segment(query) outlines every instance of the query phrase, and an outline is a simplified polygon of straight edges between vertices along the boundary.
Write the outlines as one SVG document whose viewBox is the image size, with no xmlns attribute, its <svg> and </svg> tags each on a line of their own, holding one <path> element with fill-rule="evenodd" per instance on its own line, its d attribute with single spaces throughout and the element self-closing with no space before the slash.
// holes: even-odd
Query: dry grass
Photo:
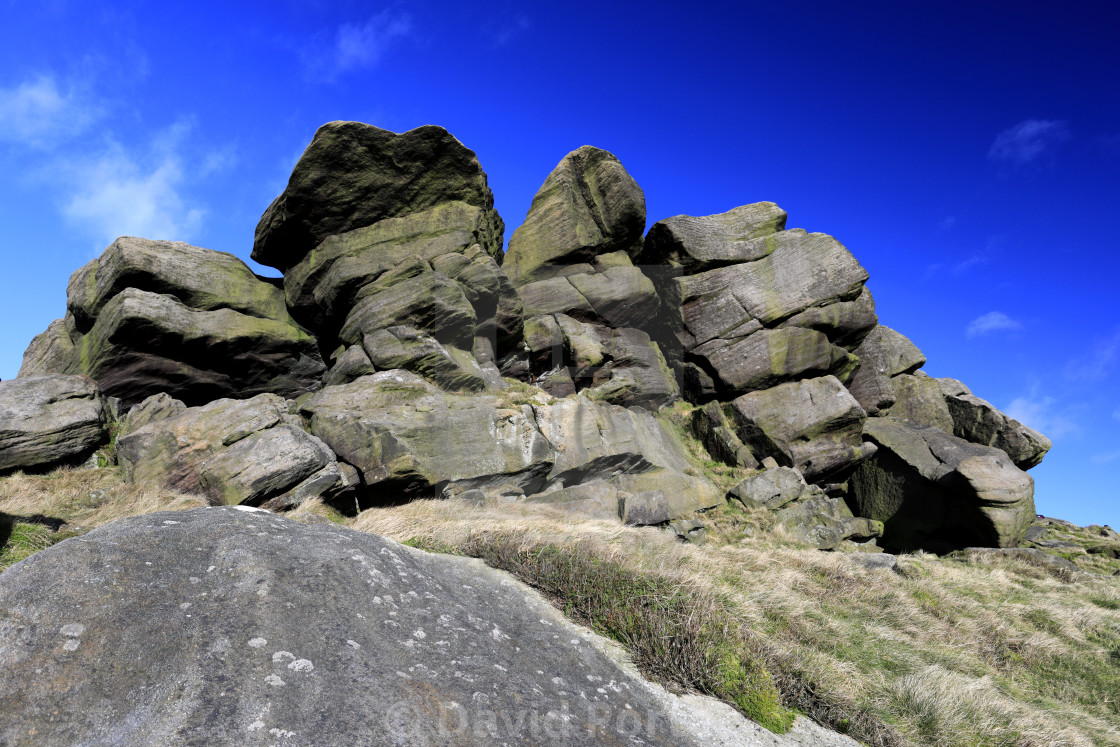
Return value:
<svg viewBox="0 0 1120 747">
<path fill-rule="evenodd" d="M 680 543 L 663 530 L 626 528 L 612 522 L 574 521 L 557 509 L 428 500 L 391 508 L 371 509 L 352 520 L 313 500 L 288 515 L 304 521 L 333 521 L 423 547 L 479 556 L 545 591 L 573 616 L 627 643 L 639 664 L 655 676 L 721 697 L 780 729 L 788 713 L 766 698 L 776 691 L 784 704 L 869 745 L 964 745 L 1014 747 L 1120 745 L 1120 577 L 1050 570 L 1022 559 L 968 555 L 941 558 L 921 553 L 900 557 L 897 572 L 865 569 L 843 553 L 824 553 L 797 545 L 772 527 L 767 513 L 725 508 L 704 515 L 710 541 L 702 547 Z M 205 499 L 123 484 L 113 470 L 61 470 L 47 475 L 0 477 L 0 520 L 7 520 L 8 538 L 0 537 L 0 568 L 62 538 L 124 516 L 205 505 Z M 68 521 L 59 532 L 29 518 L 36 514 Z"/>
<path fill-rule="evenodd" d="M 709 514 L 709 522 L 725 540 L 741 525 L 753 533 L 749 539 L 697 547 L 676 542 L 661 531 L 624 528 L 607 522 L 574 522 L 558 514 L 529 521 L 511 506 L 477 507 L 446 501 L 419 501 L 404 506 L 364 511 L 352 524 L 354 528 L 386 535 L 420 546 L 444 548 L 490 559 L 514 549 L 523 555 L 566 547 L 603 562 L 616 563 L 634 575 L 658 578 L 719 602 L 718 608 L 731 611 L 747 645 L 771 673 L 785 703 L 870 745 L 991 745 L 1026 747 L 1120 744 L 1120 582 L 1084 573 L 1062 575 L 1014 558 L 941 558 L 920 554 L 900 557 L 899 572 L 864 569 L 846 555 L 800 548 L 764 532 L 761 519 L 745 512 Z M 534 583 L 535 568 L 506 564 L 526 582 Z"/>
<path fill-rule="evenodd" d="M 168 490 L 124 483 L 115 469 L 93 469 L 61 468 L 42 475 L 14 474 L 0 478 L 0 571 L 41 549 L 99 526 L 122 518 L 166 510 L 182 510 L 209 505 L 205 498 L 177 493 Z"/>
</svg>

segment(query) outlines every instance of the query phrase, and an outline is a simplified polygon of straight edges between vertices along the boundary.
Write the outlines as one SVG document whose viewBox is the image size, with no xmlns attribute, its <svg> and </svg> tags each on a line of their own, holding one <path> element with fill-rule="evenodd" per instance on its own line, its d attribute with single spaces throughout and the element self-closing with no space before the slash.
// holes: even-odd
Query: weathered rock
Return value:
<svg viewBox="0 0 1120 747">
<path fill-rule="evenodd" d="M 751 738 L 750 724 L 728 707 L 670 694 L 638 677 L 609 644 L 571 623 L 536 593 L 476 560 L 424 553 L 382 538 L 328 525 L 303 525 L 268 513 L 225 507 L 152 514 L 119 521 L 43 551 L 0 575 L 0 713 L 0 742 L 7 744 L 294 744 L 337 745 L 501 744 L 582 745 L 698 745 Z"/>
<path fill-rule="evenodd" d="M 1000 449 L 1006 453 L 1019 469 L 1026 470 L 1039 464 L 1051 447 L 1051 442 L 1043 435 L 1001 412 L 986 401 L 969 393 L 948 395 L 944 399 L 951 417 L 953 434 L 970 442 L 991 446 Z"/>
<path fill-rule="evenodd" d="M 591 261 L 594 257 L 622 250 L 633 258 L 641 247 L 646 215 L 644 194 L 615 156 L 598 148 L 584 146 L 564 157 L 546 179 L 534 198 L 524 222 L 511 237 L 502 267 L 517 287 L 536 281 L 565 274 L 565 266 Z"/>
<path fill-rule="evenodd" d="M 676 279 L 681 305 L 696 303 L 708 305 L 706 299 L 711 298 L 713 303 L 737 303 L 744 313 L 740 319 L 740 324 L 752 319 L 764 325 L 775 324 L 809 308 L 824 305 L 833 301 L 858 298 L 868 275 L 844 246 L 831 236 L 792 229 L 776 234 L 766 241 L 773 244 L 773 250 L 757 260 L 715 269 Z"/>
<path fill-rule="evenodd" d="M 849 480 L 851 505 L 858 515 L 885 522 L 885 545 L 901 550 L 924 549 L 938 553 L 970 546 L 1017 547 L 1035 517 L 1032 478 L 1015 467 L 1004 452 L 990 447 L 971 444 L 933 427 L 914 425 L 888 418 L 869 418 L 864 425 L 864 434 L 879 446 L 873 458 L 862 463 Z"/>
<path fill-rule="evenodd" d="M 796 467 L 811 483 L 847 469 L 874 453 L 874 446 L 863 442 L 861 432 L 866 415 L 860 406 L 835 377 L 826 377 L 782 384 L 763 391 L 749 393 L 736 398 L 731 404 L 740 439 L 751 447 L 755 454 L 772 456 L 786 466 Z"/>
<path fill-rule="evenodd" d="M 690 424 L 692 432 L 701 442 L 712 457 L 730 466 L 738 466 L 753 469 L 760 466 L 748 446 L 742 443 L 719 402 L 712 401 L 694 411 Z"/>
<path fill-rule="evenodd" d="M 655 417 L 643 411 L 597 403 L 582 394 L 574 398 L 562 400 L 549 404 L 532 406 L 537 426 L 554 451 L 554 463 L 549 478 L 569 485 L 617 473 L 645 472 L 655 468 L 665 468 L 682 473 L 689 470 L 690 466 L 678 442 Z"/>
<path fill-rule="evenodd" d="M 797 538 L 823 550 L 834 550 L 845 540 L 855 540 L 864 541 L 882 536 L 884 527 L 881 522 L 865 518 L 856 518 L 842 498 L 830 498 L 817 491 L 779 509 L 776 515 L 777 523 L 787 529 Z"/>
<path fill-rule="evenodd" d="M 625 473 L 610 477 L 610 481 L 622 491 L 635 495 L 659 492 L 665 497 L 666 519 L 674 519 L 699 511 L 723 505 L 727 502 L 724 495 L 706 478 L 680 472 L 673 469 L 655 469 L 650 471 Z"/>
<path fill-rule="evenodd" d="M 50 323 L 45 331 L 35 336 L 24 353 L 21 366 L 17 376 L 24 377 L 61 372 L 69 366 L 73 356 L 74 345 L 66 320 L 56 319 Z M 70 325 L 74 324 L 71 318 Z"/>
<path fill-rule="evenodd" d="M 776 510 L 798 499 L 807 486 L 800 472 L 788 467 L 778 467 L 773 469 L 766 470 L 745 479 L 730 490 L 729 497 L 738 501 L 748 508 L 765 508 Z"/>
<path fill-rule="evenodd" d="M 662 489 L 646 491 L 635 494 L 625 494 L 622 498 L 622 508 L 621 513 L 624 523 L 633 526 L 648 526 L 662 524 L 669 521 L 673 513 L 670 506 L 669 500 Z"/>
<path fill-rule="evenodd" d="M 598 519 L 617 522 L 620 518 L 620 496 L 618 488 L 604 480 L 599 479 L 587 481 L 564 489 L 536 494 L 524 499 L 524 503 L 532 505 L 546 505 L 563 510 L 566 514 L 576 518 Z"/>
<path fill-rule="evenodd" d="M 324 369 L 316 339 L 294 322 L 287 312 L 282 291 L 276 285 L 254 275 L 245 264 L 231 255 L 184 244 L 123 237 L 108 247 L 102 256 L 75 272 L 68 287 L 68 319 L 35 340 L 25 356 L 23 375 L 46 372 L 85 374 L 96 380 L 106 396 L 116 396 L 128 407 L 155 393 L 165 392 L 190 404 L 200 404 L 222 397 L 248 397 L 265 391 L 293 397 L 318 388 Z M 61 341 L 64 330 L 69 336 L 69 344 Z"/>
<path fill-rule="evenodd" d="M 832 374 L 845 381 L 856 369 L 858 360 L 844 349 L 831 344 L 825 334 L 814 330 L 792 327 L 777 329 L 763 329 L 731 343 L 719 338 L 694 348 L 689 355 L 705 362 L 712 372 L 718 387 L 730 393 L 740 393 L 769 388 L 783 382 Z"/>
<path fill-rule="evenodd" d="M 503 223 L 492 207 L 493 199 L 485 175 L 473 153 L 441 127 L 427 125 L 399 134 L 356 122 L 332 122 L 321 126 L 297 163 L 285 190 L 268 207 L 257 226 L 252 259 L 285 271 L 297 263 L 328 237 L 370 226 L 382 220 L 419 213 L 448 203 L 459 202 L 483 210 L 476 229 L 483 249 L 493 257 L 501 254 Z"/>
<path fill-rule="evenodd" d="M 579 390 L 592 389 L 589 393 L 599 401 L 626 406 L 637 406 L 653 411 L 679 398 L 679 388 L 658 347 L 644 331 L 627 327 L 612 329 L 601 324 L 584 323 L 562 313 L 550 316 L 537 316 L 526 320 L 526 346 L 536 370 L 546 370 L 536 383 L 557 396 L 565 396 Z"/>
<path fill-rule="evenodd" d="M 551 446 L 535 425 L 533 410 L 528 404 L 501 408 L 496 395 L 478 394 L 472 396 L 448 394 L 414 374 L 403 371 L 382 371 L 344 385 L 327 387 L 303 404 L 303 411 L 311 416 L 311 431 L 345 461 L 359 469 L 367 489 L 364 504 L 399 500 L 404 495 L 436 495 L 452 483 L 464 489 L 508 482 L 519 485 L 527 494 L 541 490 L 554 461 Z"/>
<path fill-rule="evenodd" d="M 392 326 L 364 336 L 362 346 L 369 359 L 378 370 L 406 369 L 428 378 L 442 388 L 451 391 L 482 391 L 488 385 L 482 368 L 470 354 L 451 345 L 443 345 L 433 337 L 410 326 Z"/>
<path fill-rule="evenodd" d="M 107 440 L 105 402 L 96 384 L 85 376 L 39 375 L 0 382 L 0 472 L 17 469 L 41 470 L 64 464 L 79 463 Z"/>
<path fill-rule="evenodd" d="M 182 492 L 206 494 L 215 503 L 257 505 L 270 501 L 272 505 L 289 506 L 309 497 L 320 496 L 329 500 L 350 487 L 333 454 L 323 442 L 299 428 L 298 420 L 288 413 L 288 403 L 276 395 L 262 394 L 247 400 L 222 399 L 137 428 L 117 440 L 117 456 L 129 481 L 164 485 Z"/>
<path fill-rule="evenodd" d="M 606 480 L 620 490 L 633 494 L 664 488 L 675 516 L 723 501 L 709 481 L 683 474 L 691 468 L 678 442 L 650 413 L 594 402 L 583 395 L 553 402 L 503 406 L 497 394 L 458 395 L 446 392 L 405 371 L 390 371 L 360 378 L 350 384 L 325 388 L 302 406 L 311 417 L 311 431 L 326 442 L 342 460 L 358 468 L 367 487 L 366 502 L 395 501 L 404 496 L 445 494 L 512 483 L 528 497 L 555 488 L 568 488 L 597 480 Z M 626 482 L 638 473 L 650 475 L 642 484 Z"/>
<path fill-rule="evenodd" d="M 680 215 L 660 221 L 651 227 L 638 260 L 642 264 L 665 267 L 672 276 L 695 274 L 726 265 L 752 261 L 765 256 L 774 250 L 774 243 L 766 239 L 785 229 L 787 213 L 772 202 L 762 202 L 742 206 L 721 214 L 699 217 Z"/>
<path fill-rule="evenodd" d="M 99 258 L 88 263 L 71 276 L 67 290 L 67 308 L 80 331 L 88 331 L 97 321 L 106 305 L 119 294 L 129 288 L 176 297 L 186 307 L 199 311 L 229 309 L 260 319 L 287 320 L 288 315 L 283 294 L 276 285 L 255 275 L 246 264 L 232 254 L 196 247 L 182 242 L 160 241 L 131 237 L 120 237 L 107 247 Z"/>
<path fill-rule="evenodd" d="M 150 423 L 164 420 L 179 415 L 188 408 L 182 401 L 173 398 L 166 393 L 159 393 L 151 396 L 130 408 L 121 426 L 119 435 L 126 435 Z"/>
<path fill-rule="evenodd" d="M 924 375 L 900 374 L 891 378 L 888 384 L 895 398 L 894 404 L 879 411 L 882 415 L 911 422 L 918 425 L 931 426 L 951 434 L 954 430 L 953 420 L 937 380 Z"/>
<path fill-rule="evenodd" d="M 835 301 L 819 307 L 813 307 L 794 315 L 782 323 L 781 327 L 797 327 L 816 330 L 825 333 L 833 343 L 849 349 L 861 343 L 878 324 L 874 301 L 869 290 L 865 286 L 858 297 L 849 301 Z"/>
<path fill-rule="evenodd" d="M 925 363 L 926 359 L 919 349 L 907 338 L 890 328 L 881 325 L 871 330 L 854 352 L 860 361 L 860 366 L 848 386 L 853 395 L 869 415 L 877 415 L 894 404 L 896 397 L 891 381 L 892 377 L 913 373 Z"/>
<path fill-rule="evenodd" d="M 324 376 L 323 381 L 325 386 L 337 385 L 348 383 L 362 376 L 375 373 L 376 369 L 361 345 L 356 344 L 345 348 L 337 354 L 332 366 Z"/>
</svg>

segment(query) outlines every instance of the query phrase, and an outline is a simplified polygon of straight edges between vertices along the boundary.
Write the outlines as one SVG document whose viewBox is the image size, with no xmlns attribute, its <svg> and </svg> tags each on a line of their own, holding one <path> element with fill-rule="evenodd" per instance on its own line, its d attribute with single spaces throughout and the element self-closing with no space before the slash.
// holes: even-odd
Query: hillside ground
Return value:
<svg viewBox="0 0 1120 747">
<path fill-rule="evenodd" d="M 369 509 L 350 519 L 314 501 L 289 515 L 304 521 L 332 521 L 424 548 L 477 556 L 541 589 L 571 616 L 626 644 L 643 670 L 669 685 L 718 695 L 772 729 L 782 730 L 795 710 L 870 745 L 998 745 L 1003 746 L 1120 745 L 1120 542 L 1101 527 L 1083 528 L 1049 519 L 1036 522 L 1035 545 L 1075 563 L 1076 569 L 1051 567 L 1028 558 L 994 557 L 977 553 L 900 555 L 895 570 L 866 567 L 850 554 L 822 552 L 802 546 L 772 527 L 766 513 L 723 508 L 702 515 L 708 529 L 705 544 L 684 544 L 664 530 L 573 520 L 560 514 L 524 513 L 514 504 L 473 505 L 452 501 L 417 501 L 402 506 Z M 47 474 L 0 477 L 0 571 L 50 545 L 124 516 L 207 505 L 205 499 L 122 482 L 115 469 L 61 469 Z"/>
</svg>

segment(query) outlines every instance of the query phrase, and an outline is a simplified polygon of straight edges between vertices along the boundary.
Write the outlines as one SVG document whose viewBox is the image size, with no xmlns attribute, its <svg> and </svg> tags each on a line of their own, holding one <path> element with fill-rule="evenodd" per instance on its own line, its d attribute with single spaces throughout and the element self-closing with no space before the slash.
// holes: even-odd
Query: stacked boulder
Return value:
<svg viewBox="0 0 1120 747">
<path fill-rule="evenodd" d="M 727 496 L 704 474 L 702 462 L 659 411 L 684 398 L 693 434 L 709 455 L 747 476 L 729 495 L 747 507 L 770 509 L 794 535 L 825 550 L 857 542 L 902 550 L 1017 545 L 1034 515 L 1032 481 L 1023 471 L 1040 462 L 1050 442 L 975 396 L 959 381 L 926 377 L 922 352 L 901 334 L 879 324 L 865 271 L 839 240 L 786 226 L 787 214 L 772 202 L 754 203 L 712 217 L 675 216 L 654 224 L 647 235 L 644 193 L 613 154 L 587 145 L 566 155 L 545 180 L 503 255 L 503 224 L 476 156 L 441 127 L 427 126 L 399 134 L 354 122 L 332 122 L 320 128 L 257 228 L 252 257 L 283 272 L 282 279 L 260 278 L 234 256 L 177 243 L 122 238 L 71 278 L 66 315 L 31 343 L 18 381 L 0 384 L 0 469 L 39 468 L 83 458 L 107 439 L 114 406 L 130 407 L 115 448 L 127 477 L 205 494 L 213 501 L 285 509 L 314 496 L 351 510 L 424 496 L 503 501 L 634 524 L 662 524 L 723 504 Z M 25 444 L 67 440 L 19 434 L 57 408 L 59 427 L 82 436 L 33 458 Z M 8 406 L 8 391 L 30 404 Z"/>
<path fill-rule="evenodd" d="M 477 391 L 502 386 L 495 364 L 496 356 L 521 339 L 520 300 L 495 259 L 501 257 L 504 226 L 476 156 L 441 127 L 424 126 L 399 135 L 357 122 L 333 122 L 321 127 L 297 163 L 286 190 L 266 210 L 257 227 L 252 259 L 282 270 L 284 294 L 292 314 L 315 333 L 333 365 L 326 381 L 341 384 L 377 370 L 405 369 L 424 375 L 448 390 Z"/>
<path fill-rule="evenodd" d="M 174 242 L 122 237 L 112 243 L 100 256 L 72 274 L 67 290 L 67 314 L 34 339 L 24 355 L 19 377 L 41 374 L 80 374 L 96 379 L 104 395 L 118 398 L 128 407 L 150 396 L 164 391 L 190 404 L 203 404 L 220 397 L 245 397 L 268 392 L 294 397 L 316 388 L 325 369 L 315 338 L 289 315 L 282 290 L 271 280 L 259 277 L 233 255 Z"/>
<path fill-rule="evenodd" d="M 679 397 L 677 384 L 659 348 L 641 328 L 658 315 L 660 301 L 651 281 L 632 261 L 641 252 L 646 216 L 644 193 L 613 154 L 586 145 L 564 157 L 537 192 L 525 220 L 511 238 L 503 268 L 523 299 L 525 323 L 525 355 L 505 361 L 504 371 L 516 375 L 530 374 L 548 391 L 562 397 L 587 389 L 599 401 L 655 410 Z"/>
</svg>

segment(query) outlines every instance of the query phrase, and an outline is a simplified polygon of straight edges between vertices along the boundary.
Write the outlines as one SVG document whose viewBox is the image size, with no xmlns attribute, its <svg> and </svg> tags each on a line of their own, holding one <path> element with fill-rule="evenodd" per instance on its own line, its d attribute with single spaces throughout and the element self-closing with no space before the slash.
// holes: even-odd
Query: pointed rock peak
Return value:
<svg viewBox="0 0 1120 747">
<path fill-rule="evenodd" d="M 547 178 L 534 198 L 524 223 L 513 233 L 503 267 L 516 286 L 566 273 L 565 266 L 587 262 L 600 255 L 623 250 L 633 257 L 641 247 L 646 217 L 644 193 L 615 156 L 607 151 L 590 146 L 584 146 L 566 155 Z"/>
<path fill-rule="evenodd" d="M 295 166 L 287 187 L 265 211 L 256 229 L 252 259 L 285 271 L 318 245 L 325 237 L 370 225 L 386 218 L 404 216 L 450 201 L 460 201 L 483 209 L 487 214 L 489 254 L 500 253 L 504 226 L 493 208 L 493 198 L 485 175 L 474 153 L 441 127 L 426 125 L 399 134 L 358 122 L 331 122 L 321 126 Z"/>
</svg>

